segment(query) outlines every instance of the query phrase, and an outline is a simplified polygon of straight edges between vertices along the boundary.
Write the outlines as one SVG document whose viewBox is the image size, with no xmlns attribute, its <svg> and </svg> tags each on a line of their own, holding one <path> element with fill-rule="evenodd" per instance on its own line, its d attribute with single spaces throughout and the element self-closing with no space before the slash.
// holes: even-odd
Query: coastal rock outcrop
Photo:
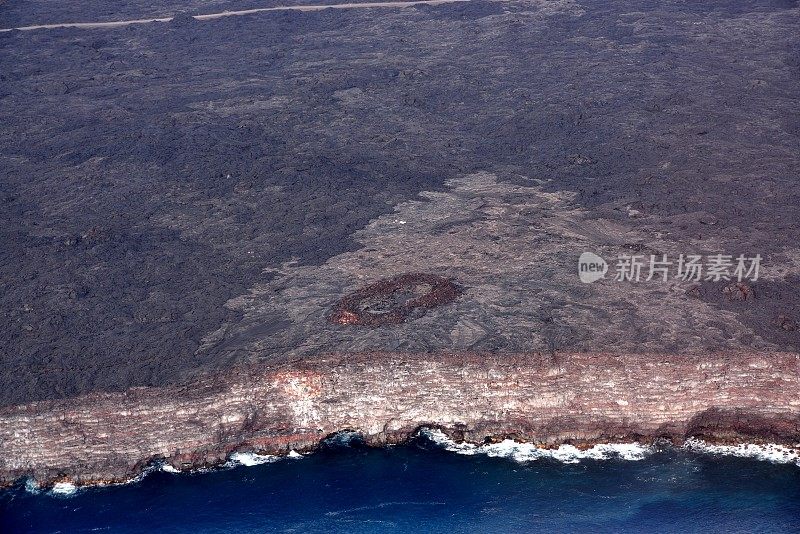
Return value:
<svg viewBox="0 0 800 534">
<path fill-rule="evenodd" d="M 797 447 L 800 438 L 800 355 L 792 353 L 717 353 L 709 355 L 619 355 L 600 353 L 494 355 L 473 353 L 428 354 L 368 353 L 331 356 L 209 375 L 183 386 L 131 389 L 122 393 L 93 394 L 65 401 L 42 401 L 0 410 L 0 483 L 9 484 L 26 475 L 45 485 L 60 481 L 84 484 L 129 480 L 154 462 L 164 462 L 180 470 L 222 463 L 233 451 L 254 451 L 273 454 L 312 450 L 326 437 L 343 430 L 358 432 L 368 444 L 377 446 L 405 441 L 423 426 L 437 427 L 455 439 L 476 443 L 507 437 L 548 447 L 568 442 L 581 447 L 600 442 L 651 441 L 664 438 L 679 443 L 692 436 L 715 442 L 769 441 Z"/>
</svg>

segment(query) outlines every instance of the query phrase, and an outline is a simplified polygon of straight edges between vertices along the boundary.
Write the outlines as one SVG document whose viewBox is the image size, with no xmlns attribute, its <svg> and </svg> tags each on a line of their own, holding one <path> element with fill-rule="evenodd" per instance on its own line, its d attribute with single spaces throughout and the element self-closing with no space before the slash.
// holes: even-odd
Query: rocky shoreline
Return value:
<svg viewBox="0 0 800 534">
<path fill-rule="evenodd" d="M 800 355 L 793 353 L 735 353 L 697 355 L 581 353 L 529 354 L 415 354 L 391 353 L 339 354 L 275 365 L 233 369 L 223 374 L 210 375 L 181 386 L 157 388 L 135 388 L 119 393 L 93 394 L 72 399 L 37 402 L 0 409 L 0 483 L 6 486 L 25 476 L 46 487 L 60 481 L 80 485 L 129 481 L 157 462 L 182 470 L 222 464 L 234 451 L 277 455 L 314 450 L 324 439 L 341 431 L 357 431 L 368 445 L 379 446 L 405 442 L 422 427 L 436 427 L 454 440 L 477 444 L 507 438 L 547 447 L 569 444 L 584 448 L 598 443 L 667 440 L 679 445 L 692 436 L 716 444 L 767 442 L 796 447 L 800 440 Z"/>
</svg>

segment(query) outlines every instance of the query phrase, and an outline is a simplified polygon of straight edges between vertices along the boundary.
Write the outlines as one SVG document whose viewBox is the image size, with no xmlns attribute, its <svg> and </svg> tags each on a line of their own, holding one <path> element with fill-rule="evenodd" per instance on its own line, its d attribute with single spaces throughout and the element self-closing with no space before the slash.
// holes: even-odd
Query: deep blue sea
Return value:
<svg viewBox="0 0 800 534">
<path fill-rule="evenodd" d="M 666 449 L 636 461 L 615 458 L 564 463 L 548 457 L 523 463 L 481 454 L 459 455 L 423 438 L 407 446 L 371 450 L 357 444 L 336 445 L 298 459 L 287 458 L 257 466 L 240 466 L 201 473 L 153 473 L 129 485 L 79 490 L 70 496 L 55 496 L 47 492 L 31 493 L 21 485 L 0 495 L 0 533 L 42 532 L 458 532 L 800 532 L 800 466 Z"/>
</svg>

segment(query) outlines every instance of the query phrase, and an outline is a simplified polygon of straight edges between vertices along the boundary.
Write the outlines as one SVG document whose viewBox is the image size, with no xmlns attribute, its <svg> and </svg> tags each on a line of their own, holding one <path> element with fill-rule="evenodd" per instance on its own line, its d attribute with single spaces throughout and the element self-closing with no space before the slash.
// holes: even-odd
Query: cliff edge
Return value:
<svg viewBox="0 0 800 534">
<path fill-rule="evenodd" d="M 93 394 L 65 401 L 41 401 L 0 411 L 0 482 L 7 484 L 28 475 L 44 486 L 59 481 L 87 484 L 129 480 L 154 462 L 162 461 L 181 470 L 222 463 L 233 451 L 252 451 L 275 454 L 314 449 L 322 439 L 342 430 L 359 432 L 369 445 L 403 442 L 423 426 L 436 426 L 455 439 L 476 443 L 506 437 L 552 447 L 566 442 L 583 447 L 597 442 L 650 441 L 662 438 L 678 443 L 692 436 L 716 442 L 766 441 L 796 446 L 800 438 L 800 355 L 789 353 L 725 353 L 706 356 L 589 354 L 577 353 L 499 355 L 468 353 L 436 355 L 374 353 L 330 356 L 208 376 L 183 386 L 132 389 L 122 393 Z"/>
</svg>

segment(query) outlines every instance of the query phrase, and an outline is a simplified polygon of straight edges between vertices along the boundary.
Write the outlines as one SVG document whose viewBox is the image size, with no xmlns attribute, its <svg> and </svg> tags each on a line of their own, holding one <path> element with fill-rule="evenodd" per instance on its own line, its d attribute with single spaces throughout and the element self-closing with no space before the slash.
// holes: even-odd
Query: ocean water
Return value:
<svg viewBox="0 0 800 534">
<path fill-rule="evenodd" d="M 0 532 L 419 532 L 727 532 L 800 532 L 800 466 L 783 451 L 771 452 L 783 464 L 740 456 L 759 455 L 743 449 L 724 455 L 702 451 L 697 443 L 691 449 L 654 449 L 635 445 L 581 452 L 567 447 L 550 454 L 511 442 L 485 447 L 457 446 L 433 431 L 406 446 L 369 450 L 354 440 L 340 439 L 314 454 L 281 459 L 240 454 L 223 469 L 192 473 L 155 472 L 127 485 L 77 490 L 64 485 L 56 491 L 33 491 L 22 484 L 0 494 Z"/>
</svg>

